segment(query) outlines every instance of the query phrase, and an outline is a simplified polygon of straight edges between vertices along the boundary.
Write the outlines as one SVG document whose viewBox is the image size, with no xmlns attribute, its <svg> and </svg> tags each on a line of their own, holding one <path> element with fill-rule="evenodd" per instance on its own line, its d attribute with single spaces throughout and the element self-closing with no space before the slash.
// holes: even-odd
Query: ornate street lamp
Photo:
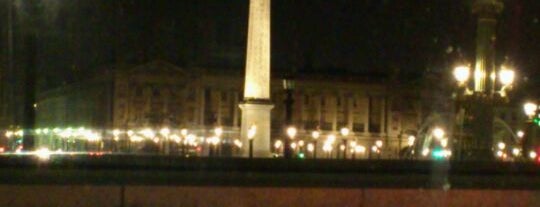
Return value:
<svg viewBox="0 0 540 207">
<path fill-rule="evenodd" d="M 497 67 L 495 64 L 495 48 L 497 17 L 502 11 L 504 6 L 501 0 L 475 0 L 472 6 L 472 12 L 477 16 L 476 53 L 474 71 L 472 70 L 470 65 L 465 64 L 459 65 L 454 68 L 453 74 L 462 93 L 457 93 L 458 106 L 460 117 L 471 117 L 467 120 L 471 129 L 472 139 L 469 143 L 468 152 L 472 159 L 489 160 L 493 159 L 493 133 L 494 105 L 507 99 L 507 92 L 511 87 L 515 78 L 515 70 L 509 65 L 507 60 L 501 65 Z M 465 139 L 460 134 L 458 152 L 463 153 Z M 459 124 L 460 130 L 464 125 L 461 120 Z"/>
</svg>

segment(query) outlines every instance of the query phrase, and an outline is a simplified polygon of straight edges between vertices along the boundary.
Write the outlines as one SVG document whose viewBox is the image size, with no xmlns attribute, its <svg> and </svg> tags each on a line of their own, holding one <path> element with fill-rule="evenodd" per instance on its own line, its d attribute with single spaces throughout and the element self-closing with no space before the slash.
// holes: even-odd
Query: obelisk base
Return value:
<svg viewBox="0 0 540 207">
<path fill-rule="evenodd" d="M 271 109 L 275 106 L 269 101 L 262 100 L 264 101 L 247 101 L 239 105 L 242 111 L 241 128 L 242 154 L 242 157 L 249 157 L 249 146 L 248 131 L 251 126 L 254 125 L 256 126 L 256 131 L 255 135 L 253 139 L 253 157 L 260 158 L 267 158 L 271 157 L 271 140 L 270 136 L 271 128 Z"/>
</svg>

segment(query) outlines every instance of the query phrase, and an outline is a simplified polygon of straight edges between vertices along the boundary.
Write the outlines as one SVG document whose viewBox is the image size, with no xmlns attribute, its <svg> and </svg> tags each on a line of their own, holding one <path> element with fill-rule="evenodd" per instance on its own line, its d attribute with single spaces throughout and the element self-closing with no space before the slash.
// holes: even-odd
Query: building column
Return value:
<svg viewBox="0 0 540 207">
<path fill-rule="evenodd" d="M 353 102 L 354 97 L 352 96 L 348 96 L 347 98 L 346 96 L 347 104 L 347 126 L 352 132 L 353 130 L 354 114 L 353 109 L 354 107 Z"/>
<path fill-rule="evenodd" d="M 320 126 L 324 123 L 320 122 L 323 120 L 321 120 L 322 116 L 321 102 L 323 97 L 322 95 L 318 95 L 316 100 L 317 100 L 315 107 L 316 107 L 316 115 L 315 117 L 317 122 L 320 128 Z"/>
<path fill-rule="evenodd" d="M 337 95 L 333 98 L 332 109 L 332 131 L 337 131 L 338 127 L 337 125 L 338 109 L 337 100 L 339 97 L 339 95 Z"/>
<path fill-rule="evenodd" d="M 233 116 L 232 114 L 233 120 L 233 127 L 239 127 L 239 121 L 238 123 L 239 115 L 239 108 L 234 106 L 238 106 L 239 102 L 239 95 L 237 91 L 233 92 L 233 101 L 232 99 L 233 105 Z"/>
<path fill-rule="evenodd" d="M 217 126 L 221 126 L 222 124 L 222 93 L 221 91 L 217 91 L 217 98 L 216 102 L 217 107 L 216 112 L 216 122 Z"/>
<path fill-rule="evenodd" d="M 364 126 L 364 133 L 369 133 L 370 116 L 369 118 L 369 116 L 371 112 L 371 98 L 369 95 L 363 98 L 364 104 L 366 106 L 365 111 L 363 114 Z"/>
<path fill-rule="evenodd" d="M 205 112 L 205 91 L 204 87 L 200 87 L 198 91 L 199 102 L 198 103 L 199 112 L 198 117 L 198 125 L 203 126 L 204 126 Z"/>
<path fill-rule="evenodd" d="M 381 97 L 381 107 L 380 124 L 380 134 L 383 136 L 387 135 L 386 134 L 386 114 L 387 116 L 386 109 L 386 99 L 385 97 Z"/>
</svg>

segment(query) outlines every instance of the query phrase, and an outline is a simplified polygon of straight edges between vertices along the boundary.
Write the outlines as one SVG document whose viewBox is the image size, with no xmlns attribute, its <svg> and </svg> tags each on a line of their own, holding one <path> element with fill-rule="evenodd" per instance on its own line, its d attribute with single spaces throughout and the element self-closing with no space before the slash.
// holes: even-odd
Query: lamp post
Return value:
<svg viewBox="0 0 540 207">
<path fill-rule="evenodd" d="M 249 158 L 252 159 L 253 157 L 253 140 L 256 134 L 256 129 L 257 131 L 256 125 L 252 125 L 249 129 L 248 132 L 249 148 Z"/>
<path fill-rule="evenodd" d="M 284 157 L 287 159 L 291 158 L 293 153 L 292 149 L 291 148 L 291 140 L 293 140 L 294 139 L 297 132 L 297 129 L 294 127 L 291 126 L 287 128 L 286 132 L 289 138 L 285 139 L 284 152 Z"/>
<path fill-rule="evenodd" d="M 523 105 L 523 109 L 527 118 L 526 126 L 527 128 L 522 140 L 522 148 L 524 152 L 529 152 L 535 143 L 536 137 L 536 129 L 540 124 L 540 119 L 537 115 L 538 113 L 538 109 L 539 109 L 537 104 L 532 102 L 528 102 Z"/>
<path fill-rule="evenodd" d="M 493 131 L 494 105 L 507 99 L 506 91 L 511 88 L 516 73 L 508 65 L 506 60 L 499 68 L 495 64 L 495 48 L 497 16 L 502 12 L 503 4 L 500 0 L 475 0 L 472 7 L 472 11 L 477 17 L 476 56 L 474 70 L 472 73 L 469 65 L 459 65 L 454 68 L 453 74 L 457 81 L 461 92 L 457 94 L 457 103 L 459 109 L 465 111 L 461 114 L 471 118 L 466 120 L 471 131 L 472 139 L 468 147 L 460 147 L 460 154 L 463 154 L 463 149 L 467 148 L 467 153 L 472 156 L 469 158 L 480 160 L 489 160 L 493 159 Z M 464 138 L 461 138 L 460 145 L 463 145 Z M 469 84 L 475 86 L 470 89 L 468 88 Z M 474 80 L 470 81 L 471 73 Z M 461 122 L 460 127 L 465 126 Z"/>
<path fill-rule="evenodd" d="M 294 102 L 293 95 L 293 91 L 295 87 L 295 81 L 290 78 L 287 78 L 283 80 L 283 87 L 286 93 L 286 98 L 284 102 L 285 104 L 285 115 L 286 121 L 285 119 L 286 126 L 290 127 L 293 123 L 292 122 L 292 109 Z M 290 140 L 288 139 L 283 139 L 285 140 L 284 145 L 284 158 L 289 159 L 293 156 L 292 155 L 290 144 Z M 287 133 L 291 139 L 290 133 L 289 135 L 289 131 L 287 128 Z"/>
<path fill-rule="evenodd" d="M 214 133 L 217 138 L 221 140 L 221 135 L 223 134 L 223 130 L 222 127 L 217 127 L 214 129 Z M 221 152 L 221 142 L 219 142 L 219 145 L 217 145 L 214 153 L 216 156 L 220 156 Z M 249 135 L 248 136 L 249 138 Z"/>
<path fill-rule="evenodd" d="M 318 139 L 320 136 L 320 131 L 316 130 L 312 132 L 312 137 L 314 141 L 312 142 L 314 143 L 313 146 L 314 146 L 313 153 L 313 158 L 316 159 L 317 157 L 317 148 L 318 144 L 317 146 Z"/>
</svg>

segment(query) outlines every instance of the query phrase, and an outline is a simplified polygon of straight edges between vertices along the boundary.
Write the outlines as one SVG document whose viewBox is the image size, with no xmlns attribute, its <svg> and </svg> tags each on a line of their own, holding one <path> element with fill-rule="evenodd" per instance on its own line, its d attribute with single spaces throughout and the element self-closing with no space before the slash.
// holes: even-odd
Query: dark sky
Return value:
<svg viewBox="0 0 540 207">
<path fill-rule="evenodd" d="M 14 29 L 16 34 L 36 32 L 38 43 L 38 68 L 47 86 L 78 80 L 105 66 L 115 64 L 138 64 L 159 58 L 183 66 L 201 66 L 243 69 L 245 53 L 248 0 L 34 0 L 16 0 Z M 272 66 L 275 71 L 282 71 L 294 68 L 301 72 L 311 71 L 320 72 L 363 74 L 368 73 L 390 74 L 396 72 L 405 77 L 414 76 L 429 71 L 445 70 L 461 56 L 473 63 L 474 54 L 475 20 L 470 11 L 471 0 L 272 0 Z M 499 60 L 508 55 L 525 76 L 535 76 L 540 65 L 540 25 L 539 20 L 540 0 L 514 0 L 505 2 L 505 10 L 499 18 L 497 52 Z M 2 23 L 2 63 L 6 62 L 7 25 Z M 24 56 L 23 38 L 14 39 L 17 56 Z M 7 16 L 5 7 L 0 15 Z M 3 5 L 9 0 L 2 0 Z"/>
</svg>

